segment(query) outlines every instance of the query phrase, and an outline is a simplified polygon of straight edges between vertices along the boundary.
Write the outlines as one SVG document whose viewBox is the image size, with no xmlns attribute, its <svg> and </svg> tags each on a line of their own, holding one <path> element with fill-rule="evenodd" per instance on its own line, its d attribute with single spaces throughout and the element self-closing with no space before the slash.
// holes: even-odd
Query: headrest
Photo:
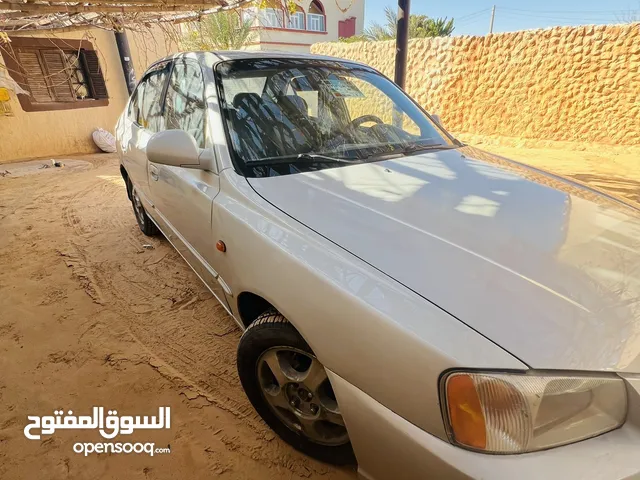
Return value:
<svg viewBox="0 0 640 480">
<path fill-rule="evenodd" d="M 290 105 L 295 108 L 306 116 L 308 113 L 308 105 L 306 101 L 301 97 L 297 95 L 286 95 L 281 97 L 279 102 L 283 107 L 287 109 L 292 108 L 288 105 Z"/>
</svg>

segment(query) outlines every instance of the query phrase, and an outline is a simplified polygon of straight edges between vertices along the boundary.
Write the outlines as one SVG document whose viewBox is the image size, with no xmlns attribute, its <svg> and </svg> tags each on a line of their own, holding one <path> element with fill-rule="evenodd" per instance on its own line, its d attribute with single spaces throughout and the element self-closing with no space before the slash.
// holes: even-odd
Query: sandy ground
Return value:
<svg viewBox="0 0 640 480">
<path fill-rule="evenodd" d="M 282 443 L 256 416 L 241 389 L 235 367 L 235 348 L 241 332 L 165 239 L 146 239 L 137 228 L 114 155 L 94 155 L 65 159 L 66 168 L 37 169 L 33 163 L 21 169 L 13 165 L 3 165 L 0 177 L 0 420 L 0 479 L 195 479 L 204 478 L 255 479 L 355 479 L 354 471 L 346 469 L 338 470 L 307 458 Z M 72 452 L 74 442 L 103 441 L 96 431 L 60 431 L 39 441 L 26 439 L 23 434 L 27 415 L 50 415 L 59 407 L 87 414 L 93 405 L 117 409 L 121 414 L 152 415 L 160 405 L 172 407 L 171 430 L 137 432 L 130 438 L 118 437 L 118 441 L 156 442 L 156 446 L 170 445 L 171 453 L 152 457 L 144 455 L 94 455 L 87 457 Z M 640 158 L 637 151 L 530 149 L 486 144 L 482 148 L 591 183 L 634 201 L 640 200 Z"/>
<path fill-rule="evenodd" d="M 235 352 L 240 333 L 233 320 L 227 315 L 166 240 L 145 238 L 137 227 L 114 156 L 102 154 L 62 160 L 66 167 L 42 169 L 36 176 L 32 165 L 26 169 L 4 164 L 0 171 L 14 172 L 0 178 L 0 478 L 10 480 L 27 479 L 287 479 L 343 480 L 357 478 L 353 470 L 338 470 L 298 454 L 278 438 L 257 417 L 241 389 L 235 368 Z M 88 415 L 93 405 L 117 410 L 121 415 L 155 415 L 159 406 L 171 406 L 172 424 L 169 430 L 149 430 L 117 437 L 116 441 L 155 442 L 157 447 L 170 446 L 172 453 L 150 457 L 144 454 L 104 454 L 85 457 L 72 451 L 74 442 L 104 442 L 96 430 L 64 430 L 38 440 L 27 440 L 23 433 L 27 415 L 51 415 L 58 407 Z"/>
<path fill-rule="evenodd" d="M 547 146 L 532 148 L 527 143 L 542 145 L 546 142 L 529 142 L 516 139 L 482 137 L 476 136 L 461 136 L 464 141 L 479 148 L 568 177 L 636 203 L 640 205 L 640 147 L 609 146 L 593 144 L 578 144 L 566 142 L 548 142 Z"/>
</svg>

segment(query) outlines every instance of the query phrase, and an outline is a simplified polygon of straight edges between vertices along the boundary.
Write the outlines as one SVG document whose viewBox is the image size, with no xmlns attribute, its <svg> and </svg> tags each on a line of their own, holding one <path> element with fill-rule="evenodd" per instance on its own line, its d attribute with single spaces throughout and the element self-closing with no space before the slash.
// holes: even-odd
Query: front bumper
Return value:
<svg viewBox="0 0 640 480">
<path fill-rule="evenodd" d="M 640 478 L 640 376 L 625 376 L 629 394 L 629 411 L 627 421 L 623 427 L 603 435 L 573 444 L 538 452 L 515 455 L 493 455 L 476 453 L 459 448 L 424 431 L 394 413 L 354 386 L 332 372 L 328 373 L 347 426 L 358 463 L 360 475 L 369 480 L 421 480 L 425 478 L 448 478 L 535 479 L 545 478 L 580 479 L 607 479 Z M 425 405 L 425 415 L 431 407 L 439 411 L 439 407 Z"/>
</svg>

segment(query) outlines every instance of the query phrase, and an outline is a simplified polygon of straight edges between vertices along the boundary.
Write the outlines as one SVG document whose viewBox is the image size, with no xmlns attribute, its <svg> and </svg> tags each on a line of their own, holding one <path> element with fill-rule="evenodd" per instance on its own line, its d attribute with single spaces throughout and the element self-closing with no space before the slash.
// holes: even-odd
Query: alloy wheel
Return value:
<svg viewBox="0 0 640 480">
<path fill-rule="evenodd" d="M 334 393 L 323 365 L 312 355 L 296 348 L 281 346 L 268 349 L 260 357 L 257 364 L 258 376 L 262 392 L 272 410 L 287 427 L 296 432 L 321 445 L 335 446 L 349 443 L 347 431 L 336 401 Z"/>
</svg>

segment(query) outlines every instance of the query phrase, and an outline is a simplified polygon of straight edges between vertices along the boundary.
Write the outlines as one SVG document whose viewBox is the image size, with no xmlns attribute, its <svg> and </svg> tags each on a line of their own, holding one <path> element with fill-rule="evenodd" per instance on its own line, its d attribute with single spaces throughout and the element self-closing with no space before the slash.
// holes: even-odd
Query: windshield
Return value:
<svg viewBox="0 0 640 480">
<path fill-rule="evenodd" d="M 342 62 L 304 59 L 253 59 L 222 62 L 216 69 L 221 101 L 229 143 L 236 166 L 246 177 L 258 177 L 289 174 L 392 158 L 396 155 L 408 155 L 423 150 L 457 147 L 456 143 L 427 116 L 412 100 L 390 81 L 370 68 Z"/>
</svg>

